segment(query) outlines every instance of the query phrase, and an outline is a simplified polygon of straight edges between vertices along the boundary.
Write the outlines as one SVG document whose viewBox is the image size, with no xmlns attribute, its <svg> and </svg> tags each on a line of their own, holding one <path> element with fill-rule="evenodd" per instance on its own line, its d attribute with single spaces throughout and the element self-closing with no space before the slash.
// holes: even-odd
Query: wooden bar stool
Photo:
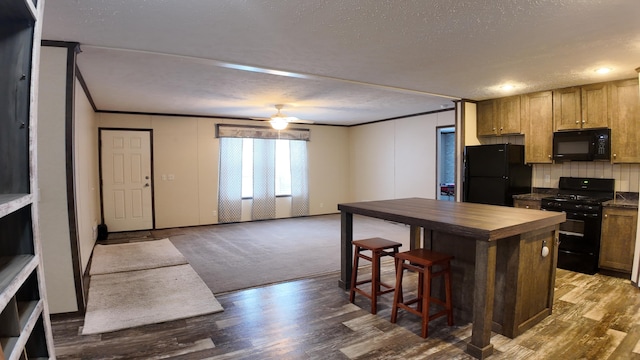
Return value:
<svg viewBox="0 0 640 360">
<path fill-rule="evenodd" d="M 370 299 L 371 301 L 371 314 L 377 314 L 377 297 L 381 295 L 394 291 L 394 287 L 380 281 L 380 259 L 384 256 L 389 256 L 393 257 L 398 253 L 398 249 L 403 244 L 382 238 L 371 238 L 367 239 L 351 241 L 355 248 L 353 269 L 352 272 L 349 302 L 354 302 L 356 292 Z M 370 280 L 357 281 L 358 266 L 360 258 L 366 259 L 372 263 L 372 276 Z M 371 292 L 366 292 L 356 286 L 371 282 Z M 371 251 L 371 256 L 360 253 L 367 250 Z M 381 286 L 387 289 L 381 290 Z"/>
<path fill-rule="evenodd" d="M 396 284 L 391 316 L 391 322 L 395 324 L 397 317 L 398 307 L 422 317 L 422 327 L 421 336 L 425 339 L 428 335 L 428 324 L 430 320 L 446 315 L 448 319 L 448 326 L 453 325 L 453 318 L 450 261 L 454 256 L 425 249 L 416 249 L 396 254 Z M 404 301 L 403 296 L 402 284 L 404 269 L 409 269 L 418 272 L 418 296 L 408 301 Z M 431 296 L 431 280 L 438 276 L 444 276 L 446 302 Z M 444 309 L 429 316 L 429 309 L 431 302 L 441 305 Z M 439 266 L 440 270 L 434 273 L 432 269 L 433 266 Z M 415 309 L 409 306 L 417 302 Z"/>
</svg>

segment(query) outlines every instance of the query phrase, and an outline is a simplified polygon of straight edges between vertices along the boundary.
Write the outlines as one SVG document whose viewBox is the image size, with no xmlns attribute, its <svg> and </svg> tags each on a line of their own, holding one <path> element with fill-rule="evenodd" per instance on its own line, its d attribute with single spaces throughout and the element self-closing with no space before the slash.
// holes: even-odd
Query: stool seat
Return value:
<svg viewBox="0 0 640 360">
<path fill-rule="evenodd" d="M 437 252 L 425 249 L 416 249 L 399 253 L 395 255 L 396 263 L 396 284 L 391 316 L 391 322 L 395 324 L 399 307 L 411 313 L 421 316 L 422 320 L 422 325 L 421 336 L 425 339 L 428 335 L 428 325 L 429 321 L 442 316 L 447 316 L 449 326 L 453 325 L 453 317 L 450 262 L 454 257 L 451 255 Z M 407 269 L 418 272 L 418 297 L 408 300 L 404 300 L 403 293 L 402 284 L 404 269 Z M 431 279 L 443 275 L 445 284 L 445 301 L 431 296 Z M 429 314 L 430 305 L 432 302 L 444 307 L 444 309 L 434 314 Z M 439 266 L 439 271 L 433 272 L 433 266 Z M 409 307 L 415 303 L 417 308 Z"/>
<path fill-rule="evenodd" d="M 392 286 L 384 283 L 380 281 L 380 259 L 384 256 L 389 256 L 393 257 L 398 253 L 401 243 L 377 237 L 373 238 L 351 241 L 355 248 L 354 255 L 354 261 L 352 273 L 349 299 L 352 304 L 355 299 L 355 293 L 358 293 L 371 300 L 371 314 L 377 314 L 377 299 L 380 295 L 392 292 L 396 289 Z M 357 281 L 359 260 L 361 258 L 372 262 L 372 275 L 370 280 Z M 357 286 L 366 283 L 371 283 L 371 291 L 367 292 Z M 366 250 L 371 251 L 371 256 L 361 253 Z M 385 287 L 384 291 L 381 287 Z"/>
</svg>

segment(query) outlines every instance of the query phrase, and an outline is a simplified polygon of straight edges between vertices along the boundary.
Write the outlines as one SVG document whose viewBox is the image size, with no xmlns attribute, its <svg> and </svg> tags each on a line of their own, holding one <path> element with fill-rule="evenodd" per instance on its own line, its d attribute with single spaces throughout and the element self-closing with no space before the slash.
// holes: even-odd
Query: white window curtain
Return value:
<svg viewBox="0 0 640 360">
<path fill-rule="evenodd" d="M 309 215 L 308 175 L 307 141 L 291 140 L 289 142 L 290 149 L 291 183 L 291 212 L 293 217 Z"/>
<path fill-rule="evenodd" d="M 219 179 L 218 223 L 239 222 L 242 218 L 242 186 L 243 138 L 252 138 L 253 150 L 253 178 L 252 211 L 251 220 L 272 219 L 276 217 L 276 139 L 285 139 L 289 141 L 289 150 L 291 178 L 291 216 L 296 217 L 309 215 L 308 175 L 307 142 L 310 138 L 308 129 L 290 129 L 280 132 L 275 132 L 269 128 L 242 126 L 235 126 L 219 124 L 217 128 L 217 136 L 220 140 Z"/>
<path fill-rule="evenodd" d="M 218 219 L 219 223 L 238 222 L 241 220 L 242 208 L 242 158 L 243 138 L 220 138 L 219 184 L 218 215 Z"/>
<path fill-rule="evenodd" d="M 256 220 L 271 219 L 275 218 L 276 210 L 275 181 L 275 140 L 271 139 L 253 139 L 253 190 L 252 213 L 252 220 Z"/>
</svg>

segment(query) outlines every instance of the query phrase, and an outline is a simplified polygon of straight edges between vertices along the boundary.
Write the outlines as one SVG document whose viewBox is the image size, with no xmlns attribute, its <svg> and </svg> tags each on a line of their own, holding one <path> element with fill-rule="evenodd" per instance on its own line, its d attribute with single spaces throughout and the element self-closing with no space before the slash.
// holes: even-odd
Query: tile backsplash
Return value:
<svg viewBox="0 0 640 360">
<path fill-rule="evenodd" d="M 559 183 L 559 178 L 563 176 L 569 177 L 611 178 L 615 179 L 615 188 L 616 192 L 640 192 L 640 164 L 612 164 L 608 162 L 600 161 L 595 161 L 591 162 L 568 162 L 552 164 L 534 164 L 532 174 L 532 188 L 557 188 Z M 524 144 L 524 136 L 514 136 L 491 137 L 480 140 L 484 144 L 510 143 L 517 144 Z"/>
<path fill-rule="evenodd" d="M 639 192 L 640 186 L 640 164 L 612 164 L 608 162 L 603 162 L 596 161 L 592 162 L 568 162 L 553 164 L 533 164 L 532 187 L 549 188 L 557 188 L 560 176 L 571 177 L 611 178 L 615 179 L 615 188 L 616 192 Z"/>
</svg>

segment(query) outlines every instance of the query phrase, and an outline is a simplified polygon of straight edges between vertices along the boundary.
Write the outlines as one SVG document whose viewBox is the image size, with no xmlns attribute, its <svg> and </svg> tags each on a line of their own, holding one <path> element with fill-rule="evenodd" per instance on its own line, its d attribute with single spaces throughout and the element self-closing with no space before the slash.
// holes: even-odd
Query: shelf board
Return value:
<svg viewBox="0 0 640 360">
<path fill-rule="evenodd" d="M 18 256 L 0 257 L 0 309 L 4 309 L 23 283 L 38 265 L 38 258 L 34 255 L 16 255 Z"/>
<path fill-rule="evenodd" d="M 7 360 L 20 360 L 26 344 L 38 320 L 42 314 L 43 306 L 43 300 L 27 302 L 21 305 L 20 323 L 22 327 L 22 330 L 19 337 L 15 337 L 0 339 L 1 344 Z"/>
<path fill-rule="evenodd" d="M 0 194 L 0 218 L 8 215 L 32 203 L 33 199 L 32 194 Z"/>
</svg>

